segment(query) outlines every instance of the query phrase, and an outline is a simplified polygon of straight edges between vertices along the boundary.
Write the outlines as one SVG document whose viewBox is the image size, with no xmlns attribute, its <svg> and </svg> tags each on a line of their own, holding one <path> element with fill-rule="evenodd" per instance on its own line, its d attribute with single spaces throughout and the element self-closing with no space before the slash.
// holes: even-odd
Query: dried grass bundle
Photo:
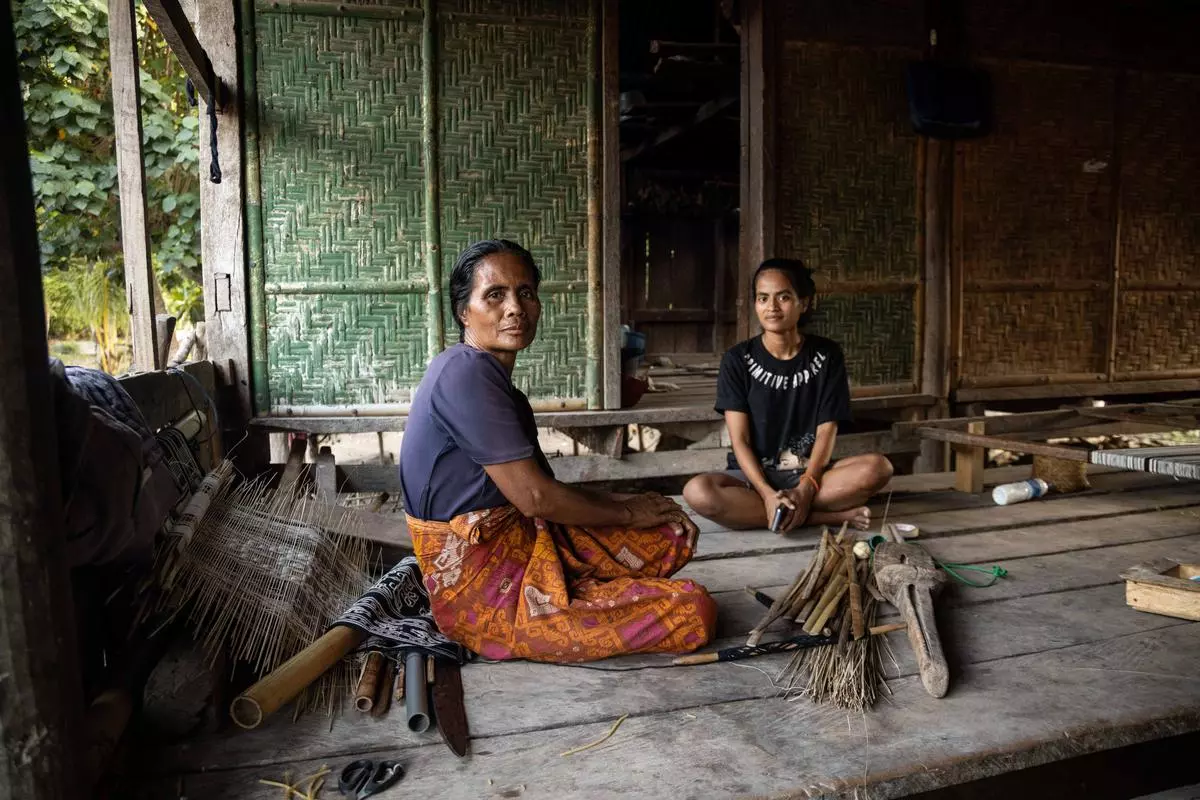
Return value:
<svg viewBox="0 0 1200 800">
<path fill-rule="evenodd" d="M 348 530 L 349 524 L 336 519 L 347 512 L 309 497 L 270 490 L 264 477 L 233 488 L 230 462 L 223 462 L 205 481 L 177 523 L 171 526 L 160 550 L 156 573 L 159 592 L 156 610 L 173 614 L 187 608 L 189 622 L 213 662 L 224 648 L 235 659 L 250 663 L 258 676 L 266 674 L 321 636 L 330 624 L 370 587 L 367 543 L 361 538 L 331 532 Z M 318 704 L 331 707 L 353 680 L 349 663 L 331 671 L 298 702 L 298 711 Z"/>
</svg>

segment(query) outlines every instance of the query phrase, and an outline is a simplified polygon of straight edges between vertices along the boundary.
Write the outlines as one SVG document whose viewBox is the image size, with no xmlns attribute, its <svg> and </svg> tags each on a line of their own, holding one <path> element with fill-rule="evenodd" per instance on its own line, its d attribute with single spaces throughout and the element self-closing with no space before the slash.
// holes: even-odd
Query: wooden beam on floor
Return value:
<svg viewBox="0 0 1200 800">
<path fill-rule="evenodd" d="M 215 102 L 218 109 L 224 104 L 219 80 L 214 75 L 212 62 L 200 43 L 192 26 L 178 0 L 145 0 L 146 7 L 166 41 L 195 87 L 197 93 L 209 106 Z"/>
<path fill-rule="evenodd" d="M 0 375 L 0 501 L 0 797 L 45 800 L 91 796 L 90 788 L 80 772 L 79 743 L 83 702 L 62 518 L 53 398 L 49 376 L 41 270 L 21 91 L 18 75 L 11 3 L 0 4 Z"/>
<path fill-rule="evenodd" d="M 1087 462 L 1090 450 L 1086 448 L 1027 441 L 988 435 L 975 432 L 984 430 L 982 424 L 977 422 L 969 424 L 967 432 L 935 428 L 919 429 L 918 436 L 963 446 L 1004 450 L 1032 455 L 1042 455 L 1065 460 Z"/>
<path fill-rule="evenodd" d="M 155 279 L 152 268 L 149 231 L 147 225 L 145 175 L 143 157 L 143 134 L 140 101 L 139 59 L 134 7 L 135 0 L 108 0 L 110 58 L 122 247 L 128 304 L 131 317 L 132 366 L 135 371 L 151 371 L 159 368 L 159 352 L 156 343 L 154 296 Z"/>
</svg>

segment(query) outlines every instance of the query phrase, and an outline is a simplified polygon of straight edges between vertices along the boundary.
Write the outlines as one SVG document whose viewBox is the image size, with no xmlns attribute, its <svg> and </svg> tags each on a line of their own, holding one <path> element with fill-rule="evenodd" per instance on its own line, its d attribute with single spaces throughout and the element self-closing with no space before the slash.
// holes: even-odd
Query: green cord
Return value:
<svg viewBox="0 0 1200 800">
<path fill-rule="evenodd" d="M 1001 578 L 1006 577 L 1008 573 L 1006 569 L 997 565 L 986 567 L 962 564 L 941 562 L 934 560 L 949 576 L 963 585 L 975 588 L 987 588 L 993 585 Z M 990 574 L 992 579 L 985 583 L 974 582 L 957 573 L 958 569 L 974 571 Z"/>
<path fill-rule="evenodd" d="M 997 564 L 990 567 L 984 567 L 966 564 L 942 562 L 934 558 L 935 563 L 941 568 L 952 578 L 962 585 L 974 588 L 987 588 L 995 584 L 999 579 L 1007 576 L 1008 571 Z M 976 582 L 968 579 L 959 574 L 957 570 L 968 570 L 991 574 L 991 580 L 985 583 Z M 871 550 L 871 566 L 873 571 L 873 562 L 876 547 L 880 544 L 889 541 L 885 536 L 876 535 L 867 540 Z"/>
</svg>

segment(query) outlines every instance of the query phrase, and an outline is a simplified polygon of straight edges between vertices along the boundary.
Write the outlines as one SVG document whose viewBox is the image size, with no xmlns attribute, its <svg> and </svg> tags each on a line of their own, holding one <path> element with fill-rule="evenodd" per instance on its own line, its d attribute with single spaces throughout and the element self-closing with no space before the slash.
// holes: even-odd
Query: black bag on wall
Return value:
<svg viewBox="0 0 1200 800">
<path fill-rule="evenodd" d="M 931 61 L 909 63 L 906 76 L 911 122 L 916 133 L 939 139 L 963 139 L 983 136 L 988 132 L 990 103 L 990 84 L 986 74 L 974 68 Z"/>
</svg>

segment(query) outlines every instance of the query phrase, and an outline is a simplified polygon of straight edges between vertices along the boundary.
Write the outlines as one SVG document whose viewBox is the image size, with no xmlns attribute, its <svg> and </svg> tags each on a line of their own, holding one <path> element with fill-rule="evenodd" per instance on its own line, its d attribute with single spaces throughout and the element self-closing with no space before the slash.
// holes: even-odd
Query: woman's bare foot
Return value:
<svg viewBox="0 0 1200 800">
<path fill-rule="evenodd" d="M 813 511 L 806 522 L 807 525 L 823 525 L 840 524 L 844 522 L 849 522 L 851 526 L 859 530 L 868 530 L 871 520 L 871 513 L 868 507 L 862 506 L 844 511 Z"/>
</svg>

